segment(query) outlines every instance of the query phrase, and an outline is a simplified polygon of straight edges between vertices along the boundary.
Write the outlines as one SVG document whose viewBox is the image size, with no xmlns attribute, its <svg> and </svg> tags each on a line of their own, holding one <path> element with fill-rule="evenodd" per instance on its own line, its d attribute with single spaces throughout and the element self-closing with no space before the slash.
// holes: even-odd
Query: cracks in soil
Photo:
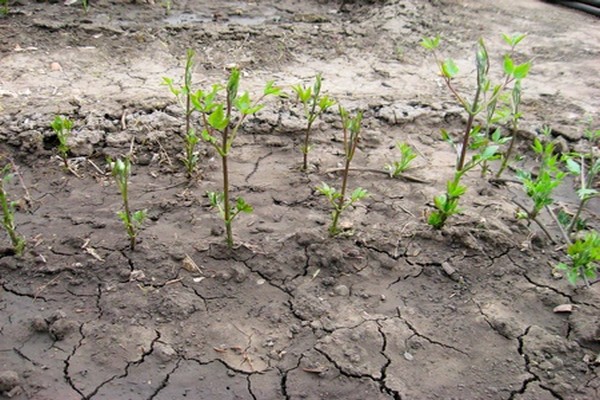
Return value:
<svg viewBox="0 0 600 400">
<path fill-rule="evenodd" d="M 102 387 L 116 379 L 120 379 L 128 376 L 130 367 L 138 365 L 144 362 L 145 358 L 153 352 L 156 343 L 161 337 L 159 330 L 155 330 L 156 336 L 152 339 L 149 349 L 143 351 L 141 356 L 138 360 L 128 361 L 124 371 L 122 374 L 115 375 L 101 383 L 86 396 L 81 390 L 77 388 L 69 372 L 69 369 L 71 365 L 71 359 L 82 345 L 85 339 L 85 335 L 83 331 L 85 323 L 80 325 L 79 330 L 81 337 L 78 343 L 73 347 L 73 351 L 67 357 L 64 362 L 64 366 L 63 373 L 66 381 L 72 389 L 80 395 L 82 399 L 87 400 L 92 399 Z"/>
<path fill-rule="evenodd" d="M 6 283 L 2 283 L 1 287 L 2 286 L 3 290 L 16 296 L 23 297 L 31 298 L 33 300 L 31 301 L 41 300 L 45 302 L 48 302 L 49 300 L 42 296 L 35 294 L 20 292 L 14 289 L 8 287 Z"/>
<path fill-rule="evenodd" d="M 380 371 L 381 377 L 379 381 L 380 389 L 381 392 L 393 396 L 394 400 L 403 400 L 399 392 L 391 388 L 386 385 L 387 375 L 387 370 L 391 363 L 391 358 L 387 356 L 386 352 L 387 346 L 387 338 L 385 334 L 382 329 L 382 326 L 377 321 L 378 331 L 382 337 L 383 343 L 382 348 L 380 352 L 382 356 L 386 359 L 386 363 L 382 367 Z"/>
<path fill-rule="evenodd" d="M 67 356 L 64 362 L 64 366 L 63 371 L 64 377 L 68 385 L 76 392 L 80 395 L 82 399 L 87 399 L 83 392 L 76 387 L 69 373 L 69 369 L 71 364 L 71 359 L 75 354 L 77 350 L 81 347 L 85 339 L 85 335 L 83 331 L 85 324 L 86 323 L 82 323 L 79 327 L 79 332 L 81 337 L 77 344 L 73 348 L 72 352 Z"/>
<path fill-rule="evenodd" d="M 305 355 L 301 355 L 298 359 L 298 360 L 295 366 L 289 369 L 283 371 L 279 370 L 280 374 L 281 374 L 280 387 L 285 400 L 290 400 L 290 395 L 288 394 L 287 387 L 287 382 L 288 376 L 290 372 L 295 370 L 298 369 L 304 356 Z"/>
<path fill-rule="evenodd" d="M 421 338 L 432 344 L 434 344 L 447 349 L 452 350 L 466 356 L 470 355 L 466 352 L 453 346 L 437 341 L 423 334 L 419 333 L 413 324 L 407 319 L 402 316 L 400 308 L 397 308 L 397 315 L 400 320 L 406 324 L 409 329 L 413 332 L 413 336 L 408 337 L 406 340 L 407 343 L 414 336 Z"/>
<path fill-rule="evenodd" d="M 550 393 L 553 397 L 559 400 L 564 400 L 563 397 L 551 389 L 543 385 L 541 380 L 537 374 L 532 371 L 532 362 L 529 356 L 524 349 L 524 339 L 529 332 L 532 326 L 528 326 L 523 334 L 517 337 L 518 345 L 518 354 L 524 359 L 525 363 L 525 368 L 528 374 L 532 375 L 525 379 L 522 383 L 520 388 L 515 390 L 511 391 L 508 400 L 514 400 L 515 396 L 523 394 L 527 391 L 528 386 L 533 382 L 538 382 L 539 387 Z"/>
<path fill-rule="evenodd" d="M 170 378 L 180 366 L 180 364 L 183 359 L 184 358 L 179 358 L 176 362 L 175 366 L 167 373 L 165 377 L 155 391 L 150 396 L 147 400 L 151 400 L 155 398 L 163 389 L 167 387 L 169 382 Z"/>
<path fill-rule="evenodd" d="M 250 179 L 257 171 L 261 162 L 272 155 L 274 151 L 270 150 L 268 153 L 262 156 L 257 158 L 256 162 L 255 162 L 253 170 L 246 176 L 244 182 L 248 184 Z"/>
</svg>

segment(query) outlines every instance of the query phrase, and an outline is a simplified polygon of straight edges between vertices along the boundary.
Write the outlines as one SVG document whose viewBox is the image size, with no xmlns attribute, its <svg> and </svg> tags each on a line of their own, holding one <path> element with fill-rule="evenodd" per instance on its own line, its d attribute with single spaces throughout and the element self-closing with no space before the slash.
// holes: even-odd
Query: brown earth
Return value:
<svg viewBox="0 0 600 400">
<path fill-rule="evenodd" d="M 496 73 L 504 50 L 500 33 L 529 32 L 515 57 L 535 60 L 525 84 L 522 152 L 544 123 L 553 126 L 561 151 L 583 148 L 581 123 L 588 114 L 600 121 L 600 24 L 598 18 L 538 1 L 294 1 L 174 1 L 169 16 L 164 6 L 95 0 L 86 15 L 79 6 L 10 0 L 10 14 L 0 19 L 0 146 L 5 159 L 12 158 L 20 175 L 6 188 L 21 205 L 16 214 L 17 230 L 29 239 L 26 254 L 18 258 L 5 251 L 0 259 L 0 393 L 16 399 L 574 399 L 600 399 L 600 285 L 576 289 L 552 271 L 565 252 L 515 218 L 514 197 L 526 201 L 518 184 L 495 187 L 472 171 L 461 215 L 452 218 L 442 232 L 432 231 L 422 218 L 453 172 L 454 154 L 438 133 L 442 127 L 458 134 L 464 126 L 464 118 L 436 75 L 434 60 L 418 45 L 422 37 L 442 33 L 444 54 L 455 58 L 464 71 L 458 84 L 472 88 L 473 43 L 481 36 L 486 39 Z M 333 239 L 326 234 L 330 209 L 313 188 L 322 181 L 339 187 L 339 175 L 325 171 L 341 166 L 338 117 L 330 112 L 317 124 L 309 174 L 298 171 L 304 122 L 300 108 L 290 99 L 273 100 L 244 126 L 232 152 L 232 189 L 256 208 L 252 215 L 240 215 L 233 225 L 237 247 L 229 252 L 224 245 L 222 224 L 204 195 L 221 184 L 219 159 L 203 144 L 200 177 L 188 183 L 179 159 L 182 147 L 183 113 L 161 81 L 164 75 L 181 81 L 186 48 L 197 50 L 194 86 L 204 87 L 227 78 L 226 66 L 235 63 L 243 67 L 242 87 L 255 92 L 270 78 L 281 85 L 310 84 L 316 72 L 323 72 L 325 91 L 351 110 L 365 110 L 364 139 L 353 165 L 377 170 L 396 157 L 395 141 L 409 141 L 420 153 L 410 174 L 430 183 L 420 183 L 364 171 L 351 174 L 350 186 L 367 188 L 371 196 L 343 216 L 355 234 Z M 120 195 L 106 168 L 106 157 L 128 153 L 133 148 L 132 207 L 148 209 L 149 216 L 133 253 L 115 212 L 121 209 Z M 55 155 L 56 139 L 48 125 L 57 113 L 75 120 L 71 163 L 81 178 L 64 171 Z M 591 202 L 585 215 L 598 230 L 598 203 Z M 574 207 L 573 189 L 560 190 L 560 204 Z M 552 312 L 560 304 L 574 304 L 573 313 Z M 458 271 L 449 277 L 441 267 L 444 262 Z M 559 230 L 544 216 L 557 241 Z"/>
</svg>

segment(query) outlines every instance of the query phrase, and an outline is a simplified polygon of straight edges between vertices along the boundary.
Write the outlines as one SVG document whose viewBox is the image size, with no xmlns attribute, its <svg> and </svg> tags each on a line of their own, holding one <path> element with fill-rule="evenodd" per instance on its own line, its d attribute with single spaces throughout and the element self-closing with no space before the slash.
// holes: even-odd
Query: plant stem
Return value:
<svg viewBox="0 0 600 400">
<path fill-rule="evenodd" d="M 227 124 L 222 133 L 222 148 L 223 152 L 222 159 L 223 183 L 224 220 L 226 228 L 226 235 L 227 247 L 233 248 L 232 223 L 229 195 L 228 163 L 228 151 L 229 129 L 229 124 Z M 230 119 L 233 100 L 229 92 L 227 96 L 226 115 L 227 119 Z"/>
<path fill-rule="evenodd" d="M 304 141 L 303 150 L 302 148 L 303 154 L 303 165 L 302 169 L 303 171 L 307 171 L 308 167 L 308 162 L 307 158 L 309 150 L 309 137 L 311 132 L 312 126 L 314 120 L 310 116 L 309 119 L 305 136 Z M 313 112 L 314 113 L 316 102 L 315 102 L 311 111 L 311 116 Z"/>
<path fill-rule="evenodd" d="M 476 92 L 473 104 L 470 110 L 468 110 L 469 116 L 462 144 L 460 157 L 459 161 L 457 165 L 457 171 L 462 171 L 464 167 L 467 152 L 470 136 L 471 131 L 477 110 L 479 99 L 481 92 L 481 86 L 478 78 L 478 83 Z"/>
</svg>

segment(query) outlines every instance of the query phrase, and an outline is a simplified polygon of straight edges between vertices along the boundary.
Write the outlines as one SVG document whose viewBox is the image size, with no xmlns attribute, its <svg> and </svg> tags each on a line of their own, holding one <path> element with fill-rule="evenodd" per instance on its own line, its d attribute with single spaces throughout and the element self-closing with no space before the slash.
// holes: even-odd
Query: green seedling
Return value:
<svg viewBox="0 0 600 400">
<path fill-rule="evenodd" d="M 223 187 L 222 193 L 210 192 L 208 196 L 212 207 L 217 208 L 225 224 L 227 245 L 232 249 L 233 245 L 232 222 L 241 212 L 248 213 L 252 212 L 252 207 L 243 198 L 238 197 L 232 206 L 230 199 L 229 174 L 228 161 L 232 146 L 242 124 L 247 117 L 256 113 L 263 108 L 262 102 L 267 96 L 280 95 L 281 89 L 275 86 L 273 80 L 267 83 L 261 96 L 256 101 L 252 101 L 248 92 L 239 95 L 240 70 L 234 68 L 230 74 L 226 87 L 219 85 L 213 85 L 211 89 L 206 91 L 199 90 L 191 95 L 191 101 L 195 108 L 200 112 L 203 126 L 202 137 L 206 142 L 212 145 L 222 159 Z M 219 101 L 218 96 L 222 90 L 226 91 L 224 101 Z M 236 110 L 237 116 L 233 115 Z"/>
<path fill-rule="evenodd" d="M 127 234 L 130 240 L 130 249 L 135 251 L 136 240 L 140 229 L 147 215 L 146 210 L 131 211 L 129 203 L 129 178 L 131 174 L 131 164 L 129 158 L 127 156 L 123 159 L 118 158 L 113 161 L 109 159 L 109 165 L 112 174 L 117 184 L 122 197 L 124 210 L 117 213 L 123 223 Z"/>
<path fill-rule="evenodd" d="M 8 194 L 5 185 L 9 183 L 12 178 L 12 174 L 10 172 L 11 167 L 8 163 L 1 171 L 0 188 L 0 206 L 2 210 L 2 224 L 8 235 L 11 241 L 15 254 L 19 255 L 23 254 L 26 244 L 25 239 L 16 232 L 16 227 L 14 219 L 14 215 L 16 202 L 8 200 Z"/>
<path fill-rule="evenodd" d="M 571 284 L 575 285 L 578 281 L 583 280 L 588 287 L 589 281 L 595 279 L 597 275 L 598 267 L 596 263 L 600 261 L 600 236 L 596 231 L 592 231 L 585 234 L 584 238 L 577 240 L 568 247 L 567 254 L 570 260 L 570 263 L 559 263 L 556 268 L 559 270 L 565 271 L 567 279 Z"/>
<path fill-rule="evenodd" d="M 454 145 L 457 153 L 456 171 L 462 171 L 467 161 L 467 150 L 473 146 L 472 139 L 474 139 L 476 147 L 487 148 L 491 143 L 482 140 L 480 132 L 486 132 L 486 139 L 491 131 L 491 125 L 494 120 L 498 101 L 505 90 L 512 82 L 518 82 L 527 76 L 531 66 L 530 61 L 516 65 L 512 57 L 514 47 L 526 36 L 521 34 L 511 36 L 503 35 L 504 39 L 511 47 L 511 53 L 505 55 L 503 68 L 505 74 L 500 84 L 492 85 L 489 75 L 490 66 L 488 53 L 483 39 L 478 39 L 476 53 L 476 88 L 471 102 L 461 95 L 455 85 L 454 78 L 459 74 L 459 69 L 454 60 L 450 58 L 443 60 L 439 56 L 437 50 L 440 44 L 440 36 L 422 39 L 421 45 L 433 53 L 441 75 L 451 93 L 468 115 L 467 123 L 460 142 Z M 485 111 L 486 115 L 484 129 L 475 123 L 477 115 Z M 487 162 L 483 162 L 484 172 L 487 168 Z"/>
<path fill-rule="evenodd" d="M 441 229 L 445 224 L 448 218 L 461 212 L 459 205 L 460 198 L 466 193 L 467 187 L 461 184 L 461 180 L 465 173 L 484 162 L 487 162 L 498 158 L 497 152 L 498 146 L 492 145 L 483 149 L 480 153 L 476 154 L 465 164 L 461 170 L 455 171 L 453 179 L 447 182 L 446 193 L 434 197 L 434 205 L 436 210 L 431 213 L 428 218 L 428 224 L 437 229 Z"/>
<path fill-rule="evenodd" d="M 82 6 L 85 13 L 87 14 L 89 10 L 89 4 L 88 0 L 82 0 Z"/>
<path fill-rule="evenodd" d="M 324 183 L 317 187 L 317 190 L 327 198 L 333 208 L 332 217 L 332 222 L 329 228 L 330 235 L 334 236 L 340 233 L 338 226 L 339 219 L 343 211 L 368 195 L 367 191 L 361 188 L 356 188 L 349 197 L 346 196 L 348 177 L 351 162 L 353 158 L 360 138 L 362 118 L 362 114 L 360 111 L 354 118 L 350 117 L 347 111 L 341 105 L 338 106 L 340 115 L 342 120 L 343 133 L 344 156 L 345 160 L 342 181 L 342 186 L 340 192 Z"/>
<path fill-rule="evenodd" d="M 312 87 L 307 87 L 300 85 L 295 85 L 291 87 L 296 94 L 303 106 L 305 116 L 307 120 L 307 125 L 304 140 L 301 146 L 301 150 L 303 154 L 303 164 L 302 169 L 307 172 L 308 166 L 308 154 L 312 147 L 310 144 L 310 138 L 313 124 L 317 118 L 329 108 L 335 104 L 335 101 L 326 95 L 321 95 L 322 78 L 321 73 L 316 75 L 315 81 Z"/>
<path fill-rule="evenodd" d="M 570 235 L 581 228 L 582 222 L 580 216 L 588 201 L 599 196 L 600 192 L 592 187 L 593 183 L 600 172 L 600 159 L 594 149 L 600 140 L 600 130 L 586 129 L 584 136 L 588 139 L 590 146 L 589 152 L 585 154 L 572 153 L 563 157 L 567 171 L 578 179 L 579 183 L 577 191 L 579 202 L 577 209 L 573 217 L 569 219 L 566 225 L 566 233 Z M 589 164 L 589 168 L 585 167 Z"/>
<path fill-rule="evenodd" d="M 412 147 L 408 144 L 401 142 L 397 142 L 396 147 L 400 153 L 400 159 L 387 164 L 384 166 L 385 170 L 389 172 L 391 178 L 396 178 L 402 175 L 405 171 L 409 169 L 411 163 L 417 156 Z"/>
<path fill-rule="evenodd" d="M 54 120 L 52 121 L 51 126 L 57 136 L 58 142 L 57 150 L 59 155 L 63 162 L 65 168 L 70 169 L 68 161 L 68 156 L 70 149 L 68 142 L 72 130 L 73 124 L 72 120 L 68 118 L 60 116 L 56 116 Z"/>
<path fill-rule="evenodd" d="M 170 91 L 177 99 L 185 114 L 184 154 L 181 158 L 189 178 L 193 177 L 198 164 L 199 159 L 197 151 L 197 146 L 200 140 L 192 126 L 191 120 L 194 109 L 191 99 L 192 95 L 192 84 L 193 58 L 195 54 L 193 50 L 188 49 L 186 55 L 186 60 L 184 78 L 184 84 L 180 87 L 176 87 L 172 79 L 167 77 L 163 77 L 163 84 L 169 87 Z"/>
<path fill-rule="evenodd" d="M 8 0 L 0 0 L 0 14 L 4 15 L 8 15 L 9 11 L 9 9 Z"/>
<path fill-rule="evenodd" d="M 559 167 L 559 155 L 554 153 L 555 144 L 549 140 L 551 132 L 550 128 L 545 127 L 542 132 L 547 140 L 546 144 L 537 138 L 534 139 L 533 149 L 541 161 L 538 173 L 534 176 L 531 172 L 522 170 L 517 171 L 517 178 L 522 182 L 524 190 L 533 203 L 533 205 L 529 210 L 523 209 L 517 215 L 519 218 L 537 222 L 541 226 L 537 221 L 537 217 L 544 208 L 552 205 L 554 201 L 552 197 L 553 191 L 562 181 L 566 174 Z"/>
</svg>

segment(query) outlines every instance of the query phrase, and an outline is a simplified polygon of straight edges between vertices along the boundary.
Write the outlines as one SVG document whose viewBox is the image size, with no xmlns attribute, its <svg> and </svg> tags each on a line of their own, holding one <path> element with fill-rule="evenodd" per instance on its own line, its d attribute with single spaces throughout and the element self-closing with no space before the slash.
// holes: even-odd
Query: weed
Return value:
<svg viewBox="0 0 600 400">
<path fill-rule="evenodd" d="M 129 203 L 129 190 L 128 183 L 131 172 L 131 164 L 129 159 L 127 156 L 123 159 L 118 158 L 113 161 L 109 159 L 109 165 L 112 174 L 117 184 L 122 197 L 124 210 L 117 213 L 123 223 L 127 234 L 130 240 L 130 250 L 135 250 L 136 239 L 139 231 L 147 215 L 146 210 L 131 211 Z"/>
<path fill-rule="evenodd" d="M 52 121 L 51 126 L 57 136 L 58 142 L 57 150 L 59 155 L 63 162 L 65 168 L 70 169 L 68 161 L 68 156 L 70 149 L 68 142 L 71 132 L 73 126 L 73 122 L 68 118 L 60 116 L 56 116 L 54 120 Z"/>
<path fill-rule="evenodd" d="M 597 262 L 600 261 L 600 235 L 595 231 L 591 231 L 586 233 L 583 239 L 579 239 L 568 246 L 567 254 L 570 260 L 569 264 L 563 263 L 559 263 L 556 268 L 566 272 L 567 279 L 571 284 L 575 285 L 579 280 L 583 280 L 588 287 L 589 285 L 589 279 L 596 279 L 598 267 Z"/>
<path fill-rule="evenodd" d="M 308 154 L 312 147 L 310 144 L 310 137 L 314 121 L 324 112 L 329 108 L 335 104 L 335 101 L 326 95 L 321 95 L 322 77 L 321 73 L 317 74 L 312 88 L 299 85 L 292 86 L 293 91 L 297 94 L 298 99 L 301 101 L 307 121 L 307 125 L 305 133 L 304 141 L 301 147 L 301 150 L 303 154 L 303 164 L 302 169 L 307 172 L 308 166 Z"/>
<path fill-rule="evenodd" d="M 191 119 L 194 108 L 191 101 L 192 93 L 192 82 L 193 58 L 195 54 L 193 50 L 188 49 L 186 55 L 186 60 L 184 78 L 184 83 L 180 88 L 175 87 L 172 79 L 167 77 L 163 77 L 163 84 L 167 86 L 173 95 L 175 95 L 179 103 L 184 110 L 185 116 L 184 154 L 182 161 L 190 178 L 194 175 L 198 162 L 197 146 L 200 140 L 191 124 Z"/>
<path fill-rule="evenodd" d="M 13 246 L 13 249 L 17 255 L 21 255 L 24 251 L 26 244 L 25 239 L 17 233 L 14 218 L 14 214 L 16 202 L 12 202 L 8 200 L 8 195 L 6 191 L 5 185 L 9 183 L 12 178 L 12 174 L 10 173 L 11 165 L 7 164 L 0 172 L 1 177 L 0 182 L 0 206 L 2 210 L 2 224 L 8 235 Z"/>
<path fill-rule="evenodd" d="M 202 138 L 215 148 L 222 160 L 223 186 L 223 193 L 210 192 L 208 195 L 211 206 L 217 208 L 226 228 L 226 239 L 228 247 L 233 248 L 232 222 L 241 212 L 248 213 L 253 211 L 251 206 L 242 198 L 238 197 L 232 206 L 230 198 L 228 157 L 240 127 L 248 115 L 253 115 L 264 107 L 260 102 L 267 96 L 280 94 L 281 90 L 275 86 L 273 81 L 267 82 L 262 95 L 257 101 L 252 101 L 248 92 L 239 95 L 240 70 L 234 68 L 230 74 L 226 87 L 215 85 L 208 91 L 197 90 L 191 97 L 191 101 L 194 106 L 201 114 L 203 125 Z M 224 88 L 226 92 L 225 102 L 219 102 L 217 96 Z M 238 112 L 237 120 L 234 120 L 234 109 Z"/>
<path fill-rule="evenodd" d="M 0 14 L 3 15 L 8 15 L 9 11 L 9 9 L 8 0 L 0 0 Z"/>
<path fill-rule="evenodd" d="M 86 13 L 87 14 L 89 10 L 89 4 L 88 0 L 82 0 L 82 7 L 84 11 L 84 13 Z"/>
<path fill-rule="evenodd" d="M 397 142 L 396 147 L 400 152 L 400 159 L 391 163 L 386 164 L 384 167 L 389 173 L 392 178 L 397 178 L 409 168 L 411 163 L 417 156 L 411 146 L 407 144 L 402 142 Z"/>
<path fill-rule="evenodd" d="M 368 195 L 367 191 L 361 188 L 356 188 L 348 198 L 346 196 L 348 176 L 350 165 L 355 153 L 360 137 L 362 118 L 362 114 L 360 111 L 354 118 L 350 117 L 347 111 L 339 104 L 339 112 L 342 120 L 343 132 L 344 155 L 345 161 L 342 180 L 342 187 L 340 191 L 324 183 L 316 189 L 327 198 L 333 208 L 332 217 L 332 222 L 329 228 L 330 235 L 334 236 L 340 233 L 338 226 L 339 218 L 343 211 Z"/>
</svg>

